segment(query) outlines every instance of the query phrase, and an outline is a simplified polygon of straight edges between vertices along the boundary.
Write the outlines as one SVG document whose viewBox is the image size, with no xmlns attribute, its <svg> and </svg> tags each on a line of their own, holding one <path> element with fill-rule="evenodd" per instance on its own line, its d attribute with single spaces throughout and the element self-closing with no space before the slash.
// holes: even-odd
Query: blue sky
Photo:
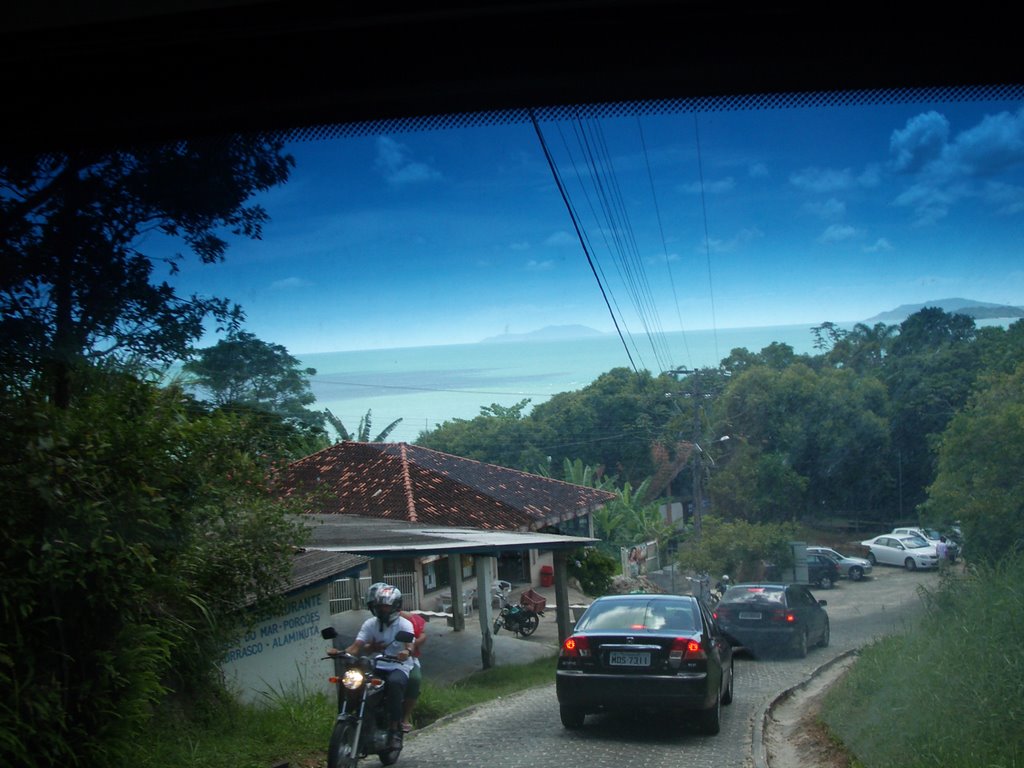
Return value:
<svg viewBox="0 0 1024 768">
<path fill-rule="evenodd" d="M 593 148 L 600 142 L 607 160 L 600 174 L 587 165 L 575 124 L 544 122 L 540 126 L 579 219 L 616 316 L 631 332 L 686 330 L 857 321 L 903 304 L 954 297 L 1024 305 L 1024 111 L 1020 102 L 917 102 L 883 106 L 691 112 L 608 119 L 583 124 Z M 178 281 L 181 291 L 227 296 L 246 308 L 248 330 L 295 353 L 468 343 L 506 332 L 521 333 L 552 325 L 580 324 L 613 333 L 612 320 L 531 124 L 516 124 L 292 143 L 296 164 L 290 181 L 261 198 L 271 218 L 260 242 L 234 241 L 223 265 L 186 264 Z M 619 212 L 614 225 L 591 214 L 606 202 Z"/>
</svg>

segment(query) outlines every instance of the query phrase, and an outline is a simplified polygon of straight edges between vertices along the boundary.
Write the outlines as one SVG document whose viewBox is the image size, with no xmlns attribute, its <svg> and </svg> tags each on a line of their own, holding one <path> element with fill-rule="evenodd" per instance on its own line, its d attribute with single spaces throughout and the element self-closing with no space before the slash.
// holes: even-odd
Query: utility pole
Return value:
<svg viewBox="0 0 1024 768">
<path fill-rule="evenodd" d="M 702 532 L 702 451 L 698 441 L 701 437 L 700 424 L 700 389 L 698 377 L 694 375 L 691 380 L 693 388 L 692 394 L 693 408 L 692 444 L 693 448 L 691 459 L 692 479 L 693 515 L 694 539 L 699 542 Z M 694 370 L 680 368 L 665 372 L 678 377 L 698 373 Z"/>
</svg>

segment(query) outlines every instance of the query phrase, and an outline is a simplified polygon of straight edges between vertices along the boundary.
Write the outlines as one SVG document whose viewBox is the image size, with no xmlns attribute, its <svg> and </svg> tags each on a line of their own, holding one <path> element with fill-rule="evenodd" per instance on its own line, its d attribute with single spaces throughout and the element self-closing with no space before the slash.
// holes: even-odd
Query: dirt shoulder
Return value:
<svg viewBox="0 0 1024 768">
<path fill-rule="evenodd" d="M 850 768 L 852 761 L 844 749 L 833 741 L 819 719 L 821 703 L 826 691 L 845 674 L 856 660 L 856 655 L 849 654 L 828 665 L 806 682 L 796 687 L 773 703 L 765 719 L 763 736 L 768 765 L 772 768 Z"/>
</svg>

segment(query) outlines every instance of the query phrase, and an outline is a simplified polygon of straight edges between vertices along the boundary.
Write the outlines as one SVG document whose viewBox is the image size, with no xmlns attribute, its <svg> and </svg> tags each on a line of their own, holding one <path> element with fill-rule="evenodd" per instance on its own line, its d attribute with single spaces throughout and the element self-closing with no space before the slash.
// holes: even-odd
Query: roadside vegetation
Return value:
<svg viewBox="0 0 1024 768">
<path fill-rule="evenodd" d="M 828 692 L 821 711 L 824 723 L 864 768 L 922 768 L 939 765 L 949 768 L 1016 767 L 1024 765 L 1024 733 L 1018 725 L 1024 720 L 1024 659 L 1019 652 L 1024 606 L 1024 557 L 1018 554 L 992 565 L 985 564 L 948 574 L 934 591 L 926 591 L 927 614 L 910 632 L 885 639 L 865 649 L 847 675 Z"/>
<path fill-rule="evenodd" d="M 247 706 L 228 701 L 204 718 L 174 716 L 157 718 L 144 741 L 139 743 L 130 759 L 135 768 L 266 768 L 286 762 L 295 768 L 321 768 L 326 765 L 326 752 L 336 710 L 336 703 L 326 695 L 295 692 L 269 694 L 260 705 Z M 501 666 L 479 672 L 452 685 L 438 686 L 425 679 L 419 701 L 413 715 L 414 726 L 421 729 L 441 718 L 487 701 L 533 687 L 551 684 L 554 678 L 555 660 L 554 656 L 523 665 Z"/>
</svg>

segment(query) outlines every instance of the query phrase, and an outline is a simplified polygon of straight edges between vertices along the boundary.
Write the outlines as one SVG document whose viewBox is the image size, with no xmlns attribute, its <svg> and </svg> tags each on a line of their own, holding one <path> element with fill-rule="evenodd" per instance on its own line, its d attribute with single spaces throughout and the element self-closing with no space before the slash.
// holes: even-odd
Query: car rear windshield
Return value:
<svg viewBox="0 0 1024 768">
<path fill-rule="evenodd" d="M 576 631 L 607 631 L 627 629 L 632 631 L 641 630 L 653 631 L 666 630 L 693 631 L 699 626 L 699 620 L 694 612 L 698 609 L 692 600 L 670 601 L 642 599 L 626 601 L 610 601 L 606 603 L 596 603 L 591 606 L 586 615 L 576 626 Z"/>
<path fill-rule="evenodd" d="M 778 587 L 747 587 L 737 586 L 729 589 L 721 599 L 721 603 L 737 603 L 772 602 L 784 604 L 785 590 Z"/>
</svg>

